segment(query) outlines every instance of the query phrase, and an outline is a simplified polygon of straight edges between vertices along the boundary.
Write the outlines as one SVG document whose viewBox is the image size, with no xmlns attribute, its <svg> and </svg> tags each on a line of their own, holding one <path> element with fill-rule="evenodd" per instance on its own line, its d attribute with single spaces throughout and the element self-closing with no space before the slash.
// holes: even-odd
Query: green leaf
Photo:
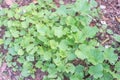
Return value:
<svg viewBox="0 0 120 80">
<path fill-rule="evenodd" d="M 72 32 L 79 32 L 79 30 L 76 26 L 72 26 L 71 29 Z"/>
<path fill-rule="evenodd" d="M 111 70 L 107 68 L 103 70 L 105 70 L 105 71 L 110 73 L 113 77 L 113 78 L 120 79 L 120 78 L 119 74 L 115 74 L 117 73 L 111 71 Z"/>
<path fill-rule="evenodd" d="M 37 63 L 35 65 L 36 68 L 41 68 L 42 64 L 42 61 L 37 61 Z"/>
<path fill-rule="evenodd" d="M 120 35 L 116 34 L 114 34 L 113 37 L 116 41 L 120 42 Z"/>
<path fill-rule="evenodd" d="M 6 31 L 4 36 L 7 37 L 11 37 L 11 35 L 10 31 Z"/>
<path fill-rule="evenodd" d="M 40 35 L 38 34 L 37 38 L 41 41 L 45 43 L 49 41 L 47 39 L 44 35 Z"/>
<path fill-rule="evenodd" d="M 39 47 L 34 47 L 30 52 L 29 54 L 33 54 L 32 55 L 37 52 L 38 48 Z"/>
<path fill-rule="evenodd" d="M 88 52 L 88 61 L 95 65 L 101 63 L 103 63 L 104 59 L 103 53 L 96 48 L 95 49 L 91 49 L 89 54 Z"/>
<path fill-rule="evenodd" d="M 43 55 L 45 53 L 43 47 L 40 47 L 39 45 L 37 53 L 40 55 Z"/>
<path fill-rule="evenodd" d="M 9 48 L 8 51 L 11 55 L 16 55 L 15 49 L 13 48 Z"/>
<path fill-rule="evenodd" d="M 4 43 L 3 39 L 0 39 L 0 45 Z"/>
<path fill-rule="evenodd" d="M 31 62 L 27 61 L 26 60 L 23 64 L 23 69 L 27 69 L 26 70 L 32 69 L 33 66 Z"/>
<path fill-rule="evenodd" d="M 58 44 L 59 43 L 54 40 L 50 40 L 50 45 L 52 49 L 56 49 L 58 45 Z"/>
<path fill-rule="evenodd" d="M 66 72 L 68 73 L 71 72 L 69 73 L 74 73 L 75 71 L 75 66 L 73 64 L 69 63 L 67 64 L 66 65 Z"/>
<path fill-rule="evenodd" d="M 120 72 L 120 61 L 116 63 L 115 66 L 115 70 L 118 72 Z"/>
<path fill-rule="evenodd" d="M 30 44 L 26 47 L 26 51 L 29 52 L 33 49 L 35 45 L 34 44 Z"/>
<path fill-rule="evenodd" d="M 73 76 L 70 76 L 70 80 L 79 80 L 83 78 L 79 78 L 75 75 L 71 75 Z"/>
<path fill-rule="evenodd" d="M 84 74 L 82 67 L 79 65 L 77 66 L 76 71 L 74 74 L 70 75 L 70 80 L 83 80 Z M 78 71 L 77 71 L 78 68 Z M 76 73 L 77 72 L 77 73 Z"/>
<path fill-rule="evenodd" d="M 94 66 L 91 66 L 88 72 L 92 75 L 93 75 L 95 79 L 100 78 L 103 76 L 103 66 L 100 64 L 98 64 Z"/>
<path fill-rule="evenodd" d="M 73 52 L 70 52 L 68 56 L 67 54 L 67 59 L 70 60 L 74 60 L 76 57 L 75 53 L 74 55 Z"/>
<path fill-rule="evenodd" d="M 97 2 L 95 0 L 91 0 L 90 3 L 91 8 L 96 7 L 98 6 Z"/>
<path fill-rule="evenodd" d="M 44 60 L 48 60 L 47 61 L 51 59 L 52 55 L 51 52 L 46 52 L 43 54 Z"/>
<path fill-rule="evenodd" d="M 61 60 L 60 57 L 56 57 L 58 58 L 53 59 L 53 62 L 58 66 L 64 65 L 63 64 Z"/>
<path fill-rule="evenodd" d="M 7 24 L 7 25 L 9 28 L 12 27 L 13 23 L 10 19 Z"/>
<path fill-rule="evenodd" d="M 98 80 L 113 80 L 113 78 L 111 74 L 107 72 L 103 72 L 103 76 Z"/>
<path fill-rule="evenodd" d="M 75 55 L 79 58 L 83 60 L 87 58 L 87 56 L 79 50 L 76 50 L 75 53 Z"/>
<path fill-rule="evenodd" d="M 11 10 L 9 10 L 7 14 L 8 17 L 11 18 L 13 17 L 15 13 Z"/>
<path fill-rule="evenodd" d="M 77 64 L 75 71 L 75 73 L 79 79 L 83 78 L 84 76 L 84 66 L 78 65 Z"/>
<path fill-rule="evenodd" d="M 69 16 L 66 18 L 66 24 L 68 25 L 72 25 L 70 26 L 75 25 L 75 21 L 76 22 L 74 18 L 75 17 Z"/>
<path fill-rule="evenodd" d="M 89 25 L 92 20 L 92 18 L 88 17 L 80 16 L 80 24 L 81 26 L 80 27 L 81 29 L 85 27 L 89 27 Z"/>
<path fill-rule="evenodd" d="M 59 46 L 58 46 L 60 50 L 64 51 L 68 49 L 68 44 L 67 40 L 65 40 L 63 39 L 59 44 Z"/>
<path fill-rule="evenodd" d="M 21 72 L 21 74 L 23 77 L 27 77 L 31 74 L 30 73 L 27 69 L 23 69 Z"/>
<path fill-rule="evenodd" d="M 0 9 L 0 16 L 6 15 L 5 14 L 5 12 L 3 8 L 1 11 Z"/>
<path fill-rule="evenodd" d="M 81 74 L 84 70 L 84 66 L 80 65 L 77 65 L 75 71 L 76 73 L 80 73 L 81 71 Z M 82 75 L 83 77 L 83 74 Z"/>
<path fill-rule="evenodd" d="M 28 55 L 26 58 L 27 61 L 34 61 L 34 55 Z"/>
<path fill-rule="evenodd" d="M 63 35 L 63 27 L 61 26 L 59 27 L 55 27 L 54 30 L 54 35 L 58 37 L 59 38 L 61 38 Z"/>
<path fill-rule="evenodd" d="M 60 8 L 57 9 L 56 13 L 59 15 L 66 16 L 67 10 L 66 11 L 66 6 L 65 5 L 61 5 Z"/>
<path fill-rule="evenodd" d="M 21 15 L 20 17 L 20 14 L 17 13 L 14 15 L 16 19 L 20 19 Z"/>
<path fill-rule="evenodd" d="M 43 35 L 43 37 L 46 33 L 46 29 L 47 29 L 43 24 L 39 25 L 41 24 L 37 25 L 39 24 L 36 25 L 37 31 L 38 33 L 39 31 L 40 35 Z"/>
<path fill-rule="evenodd" d="M 75 39 L 75 43 L 83 43 L 85 41 L 86 37 L 83 32 L 80 31 L 78 32 L 74 35 L 73 35 Z"/>
<path fill-rule="evenodd" d="M 11 62 L 13 58 L 10 54 L 6 56 L 6 60 L 7 62 Z"/>
<path fill-rule="evenodd" d="M 83 0 L 77 0 L 75 3 L 74 11 L 75 10 L 77 12 L 81 11 L 82 15 L 84 13 L 85 14 L 89 12 L 90 12 L 90 8 L 89 4 L 87 0 L 81 1 Z"/>
<path fill-rule="evenodd" d="M 24 63 L 25 61 L 24 57 L 22 56 L 16 60 L 20 63 Z"/>
<path fill-rule="evenodd" d="M 17 38 L 18 36 L 19 38 L 19 31 L 14 30 L 10 30 L 11 33 L 13 37 Z"/>
<path fill-rule="evenodd" d="M 98 29 L 97 27 L 85 27 L 83 30 L 83 31 L 88 38 L 93 38 L 99 30 Z"/>
<path fill-rule="evenodd" d="M 115 64 L 115 62 L 116 62 L 118 58 L 117 54 L 114 53 L 114 49 L 112 48 L 107 48 L 106 50 L 105 48 L 104 56 L 105 60 L 108 60 L 111 64 Z"/>
<path fill-rule="evenodd" d="M 28 28 L 29 27 L 29 23 L 26 21 L 27 22 L 22 22 L 21 24 L 23 28 Z"/>
<path fill-rule="evenodd" d="M 107 33 L 109 34 L 113 34 L 113 31 L 111 29 L 107 29 Z"/>
<path fill-rule="evenodd" d="M 57 69 L 60 73 L 61 72 L 65 72 L 66 69 L 64 64 L 60 65 L 57 67 Z"/>
<path fill-rule="evenodd" d="M 56 78 L 57 77 L 57 73 L 56 66 L 54 64 L 50 64 L 47 70 L 49 74 L 48 77 L 51 78 Z"/>
<path fill-rule="evenodd" d="M 60 51 L 58 55 L 62 58 L 66 58 L 67 56 L 67 52 L 65 51 Z"/>
<path fill-rule="evenodd" d="M 25 52 L 21 49 L 19 49 L 17 53 L 19 54 L 17 55 L 23 55 L 24 53 Z"/>
</svg>

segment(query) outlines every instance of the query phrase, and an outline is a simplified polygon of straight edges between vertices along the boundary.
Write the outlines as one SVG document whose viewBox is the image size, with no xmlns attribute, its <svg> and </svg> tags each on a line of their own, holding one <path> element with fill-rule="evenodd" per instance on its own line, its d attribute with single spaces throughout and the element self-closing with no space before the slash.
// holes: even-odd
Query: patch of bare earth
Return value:
<svg viewBox="0 0 120 80">
<path fill-rule="evenodd" d="M 107 29 L 111 29 L 113 32 L 113 34 L 119 34 L 120 36 L 120 0 L 96 0 L 98 3 L 101 10 L 101 19 L 102 17 L 101 21 L 106 24 L 107 24 Z M 109 45 L 114 44 L 112 43 L 116 41 L 111 37 L 112 35 L 106 33 L 103 35 L 100 34 L 99 37 L 99 39 L 102 43 L 103 41 L 105 46 L 106 44 Z"/>
</svg>

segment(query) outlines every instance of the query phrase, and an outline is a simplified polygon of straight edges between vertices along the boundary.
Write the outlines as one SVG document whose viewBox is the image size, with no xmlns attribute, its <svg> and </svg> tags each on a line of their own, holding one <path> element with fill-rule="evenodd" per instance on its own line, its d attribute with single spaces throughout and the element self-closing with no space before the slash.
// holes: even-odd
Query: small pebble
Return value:
<svg viewBox="0 0 120 80">
<path fill-rule="evenodd" d="M 111 46 L 109 45 L 105 45 L 105 48 L 109 48 Z"/>
<path fill-rule="evenodd" d="M 102 24 L 106 25 L 106 22 L 105 21 L 101 21 L 101 25 Z"/>
<path fill-rule="evenodd" d="M 106 9 L 106 6 L 102 5 L 100 5 L 101 10 L 102 9 Z"/>
<path fill-rule="evenodd" d="M 2 10 L 1 4 L 0 6 L 0 10 Z"/>
<path fill-rule="evenodd" d="M 103 10 L 104 15 L 106 13 L 108 12 L 105 10 Z"/>
</svg>

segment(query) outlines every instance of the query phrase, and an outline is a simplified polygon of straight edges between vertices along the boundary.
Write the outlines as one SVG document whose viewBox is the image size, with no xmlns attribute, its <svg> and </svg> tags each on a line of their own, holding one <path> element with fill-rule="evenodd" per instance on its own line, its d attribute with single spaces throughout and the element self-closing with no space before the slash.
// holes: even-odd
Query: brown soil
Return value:
<svg viewBox="0 0 120 80">
<path fill-rule="evenodd" d="M 95 0 L 98 2 L 100 9 L 101 7 L 101 13 L 102 11 L 101 15 L 101 19 L 102 17 L 101 22 L 105 22 L 103 23 L 107 24 L 107 29 L 111 29 L 113 32 L 113 34 L 119 34 L 120 36 L 120 0 Z M 114 44 L 112 43 L 116 41 L 111 37 L 113 36 L 106 33 L 103 34 L 100 34 L 99 37 L 99 39 L 101 43 L 105 41 L 107 38 L 108 40 L 102 45 L 109 45 Z"/>
<path fill-rule="evenodd" d="M 22 6 L 27 5 L 33 1 L 34 0 L 11 0 L 14 1 L 20 6 Z M 3 0 L 1 6 L 3 8 L 8 8 L 10 6 L 4 1 L 6 0 Z"/>
<path fill-rule="evenodd" d="M 120 34 L 120 21 L 117 20 L 117 18 L 120 19 L 120 0 L 108 0 L 110 1 L 106 0 L 97 0 L 97 2 L 98 2 L 100 6 L 104 6 L 106 8 L 101 9 L 103 13 L 102 19 L 108 24 L 108 28 L 111 29 L 112 29 L 113 32 L 119 34 Z"/>
</svg>

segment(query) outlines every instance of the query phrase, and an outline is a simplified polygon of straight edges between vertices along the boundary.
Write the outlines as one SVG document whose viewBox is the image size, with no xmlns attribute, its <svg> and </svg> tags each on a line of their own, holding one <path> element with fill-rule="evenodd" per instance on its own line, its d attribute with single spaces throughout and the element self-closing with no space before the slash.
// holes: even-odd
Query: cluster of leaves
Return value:
<svg viewBox="0 0 120 80">
<path fill-rule="evenodd" d="M 90 22 L 92 21 L 93 17 L 97 16 L 97 9 L 93 8 L 97 6 L 97 3 L 93 0 L 91 0 L 89 3 L 88 0 L 77 0 L 74 4 L 62 5 L 58 8 L 55 6 L 52 0 L 38 0 L 38 5 L 32 4 L 31 4 L 27 6 L 19 7 L 19 8 L 15 5 L 10 9 L 7 8 L 0 10 L 0 26 L 6 26 L 6 31 L 4 37 L 4 48 L 9 50 L 6 56 L 6 61 L 9 67 L 12 67 L 14 71 L 20 70 L 21 71 L 21 75 L 22 77 L 26 77 L 31 75 L 34 79 L 34 73 L 38 68 L 42 70 L 43 72 L 47 72 L 49 74 L 44 77 L 44 80 L 64 80 L 64 76 L 70 79 L 71 80 L 80 80 L 84 79 L 89 80 L 93 79 L 96 80 L 112 80 L 115 78 L 120 79 L 119 73 L 120 71 L 120 62 L 117 62 L 118 58 L 117 54 L 114 54 L 114 49 L 112 48 L 105 48 L 100 45 L 95 38 L 96 33 L 98 32 L 98 28 L 96 26 L 92 27 L 89 26 Z M 80 64 L 74 65 L 72 61 L 77 59 L 81 60 L 79 61 L 85 61 L 83 62 L 87 64 L 86 66 L 79 63 Z M 111 69 L 110 65 L 116 65 L 114 66 L 114 70 Z M 87 77 L 86 78 L 87 75 L 91 75 Z M 19 66 L 16 65 L 19 64 Z"/>
</svg>

